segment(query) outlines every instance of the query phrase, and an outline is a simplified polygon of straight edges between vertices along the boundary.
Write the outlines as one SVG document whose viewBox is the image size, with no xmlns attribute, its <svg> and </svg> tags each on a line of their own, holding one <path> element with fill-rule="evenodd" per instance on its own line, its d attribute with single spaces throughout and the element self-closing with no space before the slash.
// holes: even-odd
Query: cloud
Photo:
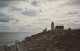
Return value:
<svg viewBox="0 0 80 51">
<path fill-rule="evenodd" d="M 10 17 L 10 16 L 4 13 L 1 13 L 0 11 L 0 22 L 6 22 L 4 23 L 8 22 L 16 20 L 14 21 L 18 22 L 18 20 Z"/>
<path fill-rule="evenodd" d="M 32 10 L 27 11 L 27 10 L 21 13 L 24 15 L 29 16 L 36 16 L 37 12 Z"/>
<path fill-rule="evenodd" d="M 7 7 L 11 5 L 12 3 L 12 1 L 0 1 L 0 8 Z"/>
<path fill-rule="evenodd" d="M 12 7 L 9 7 L 8 11 L 7 9 L 8 13 L 14 13 L 14 14 L 18 12 L 21 12 L 22 10 L 23 9 L 19 8 L 12 6 L 14 7 L 10 6 Z"/>
<path fill-rule="evenodd" d="M 54 1 L 60 1 L 58 0 L 34 0 L 30 2 L 32 3 L 31 4 L 34 6 L 39 6 L 43 3 L 50 2 L 50 3 Z"/>
<path fill-rule="evenodd" d="M 17 4 L 21 1 L 14 1 L 4 0 L 0 0 L 0 8 L 8 7 L 12 6 L 16 6 L 16 4 Z"/>
<path fill-rule="evenodd" d="M 64 7 L 65 5 L 72 6 L 79 6 L 80 4 L 80 0 L 67 0 L 66 3 L 62 4 Z"/>
<path fill-rule="evenodd" d="M 60 1 L 58 0 L 46 0 L 51 2 L 54 1 Z"/>
<path fill-rule="evenodd" d="M 12 10 L 22 11 L 22 9 L 20 8 L 14 7 L 9 8 Z"/>
<path fill-rule="evenodd" d="M 7 31 L 14 31 L 18 30 L 16 31 L 28 31 L 28 30 L 32 32 L 34 31 L 35 33 L 35 30 L 39 29 L 40 30 L 44 28 L 45 27 L 49 27 L 50 29 L 50 24 L 52 20 L 55 22 L 55 25 L 59 23 L 64 24 L 65 24 L 66 27 L 68 26 L 66 24 L 70 24 L 69 27 L 70 25 L 73 26 L 74 23 L 75 23 L 79 23 L 80 21 L 78 20 L 77 22 L 76 20 L 80 18 L 77 17 L 78 14 L 79 16 L 79 12 L 76 8 L 77 7 L 73 6 L 74 4 L 75 6 L 76 4 L 79 8 L 79 3 L 77 3 L 78 0 L 77 1 L 75 0 L 68 0 L 62 1 L 64 0 L 60 1 L 62 0 L 25 0 L 25 3 L 24 1 L 20 1 L 15 4 L 16 3 L 13 1 L 9 1 L 10 2 L 4 1 L 1 3 L 0 1 L 0 9 L 1 7 L 0 12 L 0 23 L 3 23 L 1 24 L 0 24 L 1 25 L 4 23 L 6 24 L 4 24 L 5 26 L 0 26 L 1 27 L 2 27 L 0 31 L 3 30 L 1 31 L 6 31 L 6 30 L 5 29 L 5 28 L 8 29 Z M 60 7 L 58 6 L 62 4 L 66 4 L 67 6 L 63 7 L 64 6 Z M 76 26 L 74 26 L 73 28 L 77 26 L 78 28 L 79 26 L 80 25 L 76 24 Z M 10 15 L 14 15 L 15 16 L 10 16 Z M 69 5 L 73 5 L 71 7 Z M 12 2 L 13 2 L 15 3 L 13 4 Z M 75 7 L 75 8 L 73 8 L 71 8 L 73 7 L 74 7 Z M 76 21 L 74 22 L 74 21 L 74 20 Z M 72 22 L 73 24 L 71 24 Z M 74 3 L 75 1 L 75 4 Z"/>
<path fill-rule="evenodd" d="M 0 22 L 9 22 L 9 21 L 14 19 L 10 18 L 0 18 Z"/>
<path fill-rule="evenodd" d="M 51 20 L 46 18 L 44 19 L 39 19 L 34 21 L 43 21 L 41 22 L 45 21 L 43 22 L 49 21 Z"/>
<path fill-rule="evenodd" d="M 80 12 L 74 11 L 73 12 L 69 12 L 66 14 L 73 15 L 71 14 L 75 15 L 73 14 L 79 14 Z"/>
<path fill-rule="evenodd" d="M 11 20 L 8 15 L 5 14 L 0 12 L 0 22 L 9 22 Z"/>
<path fill-rule="evenodd" d="M 0 8 L 4 7 L 9 5 L 9 2 L 5 1 L 0 1 Z"/>
<path fill-rule="evenodd" d="M 38 2 L 37 1 L 33 1 L 30 3 L 34 6 L 38 6 Z"/>
<path fill-rule="evenodd" d="M 35 10 L 26 8 L 25 11 L 22 11 L 21 14 L 28 16 L 32 16 L 30 17 L 34 16 L 38 16 L 36 15 L 42 12 L 42 10 L 37 10 L 39 11 Z"/>
<path fill-rule="evenodd" d="M 80 5 L 80 0 L 71 0 L 70 4 L 75 5 Z"/>
</svg>

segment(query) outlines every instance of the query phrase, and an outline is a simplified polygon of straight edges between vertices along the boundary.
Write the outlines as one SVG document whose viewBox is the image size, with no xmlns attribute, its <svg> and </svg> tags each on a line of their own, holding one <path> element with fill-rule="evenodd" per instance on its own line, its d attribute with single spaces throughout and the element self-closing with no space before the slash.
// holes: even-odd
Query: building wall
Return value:
<svg viewBox="0 0 80 51">
<path fill-rule="evenodd" d="M 58 30 L 64 30 L 64 26 L 56 26 L 55 29 Z"/>
</svg>

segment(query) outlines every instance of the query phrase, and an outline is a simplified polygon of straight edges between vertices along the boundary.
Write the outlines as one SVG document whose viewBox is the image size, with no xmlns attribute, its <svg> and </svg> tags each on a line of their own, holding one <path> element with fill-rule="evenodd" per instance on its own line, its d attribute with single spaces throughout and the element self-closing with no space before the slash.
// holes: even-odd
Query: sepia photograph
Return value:
<svg viewBox="0 0 80 51">
<path fill-rule="evenodd" d="M 80 0 L 0 0 L 0 51 L 80 51 Z"/>
</svg>

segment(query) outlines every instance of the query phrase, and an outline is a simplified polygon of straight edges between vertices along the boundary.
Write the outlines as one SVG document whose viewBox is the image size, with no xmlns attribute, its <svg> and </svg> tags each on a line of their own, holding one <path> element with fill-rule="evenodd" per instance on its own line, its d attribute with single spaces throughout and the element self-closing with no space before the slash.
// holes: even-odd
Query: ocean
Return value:
<svg viewBox="0 0 80 51">
<path fill-rule="evenodd" d="M 25 39 L 23 38 L 26 38 L 26 36 L 31 36 L 32 33 L 28 32 L 0 32 L 0 45 L 13 45 L 17 39 L 17 41 L 21 41 Z"/>
</svg>

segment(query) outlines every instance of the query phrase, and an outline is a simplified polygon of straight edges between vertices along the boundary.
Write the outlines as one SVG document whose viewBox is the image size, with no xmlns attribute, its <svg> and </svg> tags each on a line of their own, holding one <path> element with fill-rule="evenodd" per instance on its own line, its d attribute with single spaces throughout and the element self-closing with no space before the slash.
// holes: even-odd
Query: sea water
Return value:
<svg viewBox="0 0 80 51">
<path fill-rule="evenodd" d="M 0 45 L 13 45 L 17 39 L 17 41 L 21 41 L 25 39 L 23 38 L 26 38 L 26 36 L 29 36 L 33 33 L 27 32 L 0 32 Z"/>
</svg>

